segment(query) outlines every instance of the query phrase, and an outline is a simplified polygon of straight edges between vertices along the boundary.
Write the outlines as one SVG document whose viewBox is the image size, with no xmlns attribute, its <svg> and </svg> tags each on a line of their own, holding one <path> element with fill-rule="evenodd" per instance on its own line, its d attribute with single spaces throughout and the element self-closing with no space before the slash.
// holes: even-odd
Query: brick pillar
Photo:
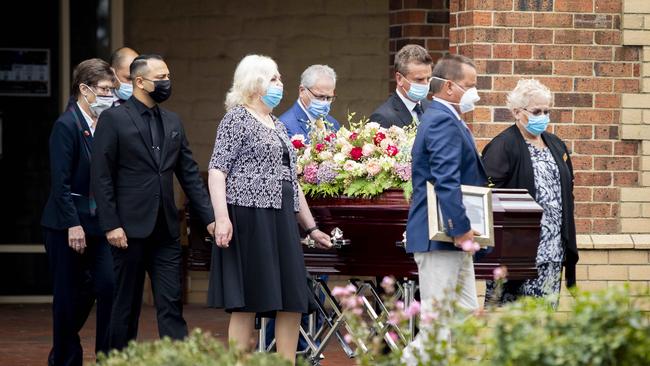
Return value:
<svg viewBox="0 0 650 366">
<path fill-rule="evenodd" d="M 494 136 L 515 121 L 505 106 L 506 96 L 521 78 L 537 78 L 554 92 L 551 130 L 563 139 L 571 150 L 575 169 L 576 222 L 578 231 L 584 233 L 616 233 L 621 229 L 620 212 L 621 187 L 638 187 L 641 166 L 639 141 L 621 139 L 621 94 L 640 91 L 640 48 L 622 46 L 621 18 L 622 0 L 452 0 L 450 6 L 450 50 L 475 58 L 479 74 L 480 107 L 469 118 L 480 149 Z M 650 231 L 650 224 L 644 231 Z"/>
<path fill-rule="evenodd" d="M 426 48 L 430 53 L 434 61 L 449 51 L 449 0 L 391 0 L 389 4 L 389 15 L 390 33 L 389 48 L 390 52 L 389 63 L 389 76 L 391 80 L 389 84 L 389 91 L 393 91 L 395 87 L 394 74 L 394 54 L 406 44 L 418 44 Z"/>
<path fill-rule="evenodd" d="M 623 232 L 650 232 L 650 1 L 642 0 L 624 0 L 623 7 L 623 44 L 641 46 L 642 50 L 641 81 L 641 90 L 630 90 L 622 95 L 622 138 L 642 142 L 639 166 L 641 172 L 640 187 L 636 188 L 631 187 L 622 189 L 621 194 L 621 223 Z"/>
</svg>

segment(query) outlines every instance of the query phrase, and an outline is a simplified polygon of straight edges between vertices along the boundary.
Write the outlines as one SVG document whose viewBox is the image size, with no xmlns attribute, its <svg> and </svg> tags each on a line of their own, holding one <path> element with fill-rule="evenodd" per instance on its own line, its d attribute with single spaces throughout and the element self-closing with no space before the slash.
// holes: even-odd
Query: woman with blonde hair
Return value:
<svg viewBox="0 0 650 366">
<path fill-rule="evenodd" d="M 552 295 L 549 299 L 552 306 L 557 307 L 561 283 L 562 267 L 564 267 L 567 287 L 575 286 L 575 267 L 578 260 L 574 214 L 573 183 L 573 170 L 569 150 L 564 142 L 557 136 L 546 131 L 549 123 L 552 100 L 552 95 L 549 89 L 537 80 L 526 79 L 519 81 L 514 90 L 508 94 L 507 105 L 515 119 L 515 124 L 505 130 L 491 141 L 483 150 L 483 161 L 488 177 L 496 188 L 525 188 L 543 209 L 540 238 L 536 260 L 538 272 L 537 278 L 524 281 L 508 281 L 503 288 L 496 290 L 494 282 L 488 282 L 487 286 L 486 301 L 500 303 L 513 301 L 522 296 L 542 297 Z"/>
<path fill-rule="evenodd" d="M 251 350 L 256 313 L 265 316 L 276 317 L 276 337 L 278 353 L 294 363 L 299 331 L 300 315 L 308 311 L 310 295 L 298 228 L 298 222 L 319 247 L 327 248 L 331 246 L 330 237 L 317 228 L 297 181 L 296 166 L 296 155 L 283 124 L 271 112 L 280 103 L 283 93 L 283 86 L 276 63 L 269 56 L 249 55 L 241 60 L 236 69 L 232 87 L 226 97 L 226 113 L 218 127 L 214 149 L 209 166 L 209 188 L 216 219 L 215 240 L 217 248 L 213 248 L 208 302 L 211 307 L 225 308 L 231 315 L 228 336 L 241 350 Z"/>
</svg>

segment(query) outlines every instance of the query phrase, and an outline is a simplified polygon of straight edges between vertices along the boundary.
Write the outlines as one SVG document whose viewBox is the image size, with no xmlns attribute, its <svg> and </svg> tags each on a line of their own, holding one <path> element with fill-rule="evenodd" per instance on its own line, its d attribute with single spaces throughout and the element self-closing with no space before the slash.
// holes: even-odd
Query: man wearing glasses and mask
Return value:
<svg viewBox="0 0 650 366">
<path fill-rule="evenodd" d="M 395 71 L 396 91 L 390 95 L 388 99 L 371 114 L 370 121 L 377 122 L 383 127 L 388 128 L 394 125 L 401 127 L 407 126 L 415 121 L 417 123 L 429 104 L 427 97 L 429 90 L 429 82 L 432 75 L 432 69 L 433 61 L 427 50 L 420 45 L 410 44 L 403 47 L 395 56 Z"/>
<path fill-rule="evenodd" d="M 336 73 L 332 68 L 326 65 L 311 65 L 301 74 L 301 82 L 299 88 L 299 97 L 292 107 L 279 117 L 287 129 L 289 137 L 299 134 L 303 135 L 307 144 L 309 141 L 309 134 L 312 123 L 321 118 L 333 131 L 337 131 L 340 127 L 338 121 L 329 115 L 331 106 L 335 99 Z"/>
</svg>

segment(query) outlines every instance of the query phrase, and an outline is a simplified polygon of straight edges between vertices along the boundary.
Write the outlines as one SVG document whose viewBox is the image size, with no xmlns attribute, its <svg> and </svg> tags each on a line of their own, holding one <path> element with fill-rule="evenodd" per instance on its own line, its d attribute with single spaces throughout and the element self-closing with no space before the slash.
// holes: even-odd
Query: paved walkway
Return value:
<svg viewBox="0 0 650 366">
<path fill-rule="evenodd" d="M 36 305 L 0 305 L 0 366 L 18 366 L 45 365 L 51 344 L 51 313 L 49 304 L 40 304 Z M 190 328 L 198 327 L 212 332 L 219 339 L 225 342 L 227 329 L 228 315 L 221 310 L 209 309 L 202 306 L 190 305 L 185 307 L 185 317 Z M 144 305 L 140 323 L 139 340 L 150 340 L 158 337 L 154 308 Z M 81 333 L 86 362 L 94 360 L 94 341 L 95 319 L 93 313 Z M 337 366 L 354 365 L 354 361 L 347 358 L 343 352 L 339 349 L 337 344 L 331 343 L 325 353 L 326 359 L 322 361 L 323 366 Z"/>
</svg>

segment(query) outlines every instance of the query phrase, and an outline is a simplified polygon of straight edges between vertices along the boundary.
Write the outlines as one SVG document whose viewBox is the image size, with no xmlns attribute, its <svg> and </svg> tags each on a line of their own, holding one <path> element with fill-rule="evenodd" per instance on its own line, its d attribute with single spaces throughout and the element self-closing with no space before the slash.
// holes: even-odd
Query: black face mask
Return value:
<svg viewBox="0 0 650 366">
<path fill-rule="evenodd" d="M 151 98 L 157 103 L 161 103 L 167 100 L 171 95 L 171 80 L 153 80 L 145 79 L 153 82 L 154 86 L 154 91 L 148 92 Z"/>
</svg>

